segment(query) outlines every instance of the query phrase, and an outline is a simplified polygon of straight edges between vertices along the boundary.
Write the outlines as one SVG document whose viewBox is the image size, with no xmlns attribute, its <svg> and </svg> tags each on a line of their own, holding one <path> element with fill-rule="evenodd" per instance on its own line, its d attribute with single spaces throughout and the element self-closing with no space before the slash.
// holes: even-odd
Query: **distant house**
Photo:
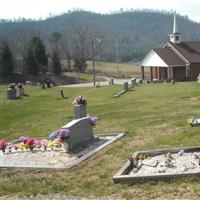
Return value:
<svg viewBox="0 0 200 200">
<path fill-rule="evenodd" d="M 141 76 L 144 81 L 144 71 L 145 67 L 150 67 L 150 77 L 152 82 L 154 79 L 163 81 L 165 80 L 169 81 L 173 80 L 177 81 L 196 80 L 200 72 L 200 42 L 182 42 L 181 37 L 183 36 L 177 30 L 176 19 L 176 15 L 174 15 L 173 33 L 169 35 L 170 39 L 170 42 L 168 42 L 161 48 L 151 49 L 150 51 L 141 62 Z"/>
</svg>

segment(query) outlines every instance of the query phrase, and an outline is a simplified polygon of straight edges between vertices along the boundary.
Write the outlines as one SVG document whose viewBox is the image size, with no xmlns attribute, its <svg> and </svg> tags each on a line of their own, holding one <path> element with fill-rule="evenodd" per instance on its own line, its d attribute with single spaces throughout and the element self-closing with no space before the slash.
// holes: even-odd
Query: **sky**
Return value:
<svg viewBox="0 0 200 200">
<path fill-rule="evenodd" d="M 26 18 L 37 19 L 41 18 L 43 19 L 51 15 L 58 15 L 66 12 L 69 10 L 83 9 L 84 10 L 91 11 L 99 13 L 110 13 L 118 11 L 122 8 L 123 10 L 132 9 L 152 9 L 159 10 L 174 11 L 182 15 L 187 15 L 192 21 L 200 22 L 200 0 L 0 0 L 0 19 L 11 19 Z"/>
</svg>

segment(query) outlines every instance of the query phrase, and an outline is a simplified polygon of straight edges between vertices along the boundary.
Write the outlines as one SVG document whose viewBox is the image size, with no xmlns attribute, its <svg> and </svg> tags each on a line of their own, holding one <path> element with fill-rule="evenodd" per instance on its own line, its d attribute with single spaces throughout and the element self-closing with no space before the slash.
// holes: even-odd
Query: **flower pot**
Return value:
<svg viewBox="0 0 200 200">
<path fill-rule="evenodd" d="M 82 104 L 77 104 L 79 105 L 74 105 L 75 119 L 79 119 L 83 117 L 86 117 L 87 111 L 87 106 Z"/>
</svg>

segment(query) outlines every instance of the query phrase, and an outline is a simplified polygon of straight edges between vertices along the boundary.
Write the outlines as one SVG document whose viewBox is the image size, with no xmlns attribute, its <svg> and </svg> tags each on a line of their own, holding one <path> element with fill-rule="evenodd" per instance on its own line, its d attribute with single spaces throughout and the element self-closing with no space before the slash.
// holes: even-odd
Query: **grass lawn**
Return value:
<svg viewBox="0 0 200 200">
<path fill-rule="evenodd" d="M 139 66 L 139 64 L 135 63 L 119 63 L 119 68 L 117 64 L 118 63 L 102 62 L 95 62 L 95 66 L 96 72 L 107 76 L 110 76 L 122 78 L 128 78 L 135 77 L 140 78 L 141 76 L 141 70 Z M 88 64 L 87 70 L 88 72 L 92 72 L 92 62 L 87 62 Z M 145 69 L 145 76 L 148 77 L 150 72 L 150 70 L 149 69 Z"/>
<path fill-rule="evenodd" d="M 142 85 L 128 92 L 119 98 L 113 99 L 111 96 L 120 90 L 121 86 L 94 88 L 63 88 L 65 95 L 69 98 L 61 99 L 59 94 L 60 88 L 55 88 L 43 90 L 36 87 L 26 87 L 26 92 L 30 96 L 16 101 L 7 100 L 5 95 L 6 91 L 6 86 L 0 86 L 0 139 L 12 140 L 17 139 L 22 135 L 26 135 L 36 137 L 48 137 L 49 133 L 58 129 L 73 118 L 73 109 L 72 102 L 75 96 L 80 95 L 87 97 L 88 101 L 88 113 L 96 115 L 101 119 L 94 131 L 97 133 L 125 132 L 125 137 L 106 148 L 78 166 L 70 170 L 31 170 L 9 169 L 1 169 L 0 174 L 0 196 L 8 195 L 13 196 L 34 195 L 38 194 L 61 193 L 71 196 L 94 197 L 106 197 L 110 196 L 116 199 L 124 198 L 125 199 L 197 199 L 200 195 L 199 184 L 200 182 L 198 178 L 182 179 L 166 182 L 152 182 L 141 184 L 129 185 L 113 184 L 112 177 L 121 167 L 127 159 L 134 151 L 173 147 L 198 146 L 200 143 L 200 131 L 199 127 L 190 128 L 186 123 L 187 118 L 193 115 L 200 117 L 200 86 L 195 82 L 188 82 L 186 83 L 177 83 L 173 86 L 169 84 L 154 84 Z"/>
<path fill-rule="evenodd" d="M 73 72 L 65 72 L 62 74 L 68 77 L 72 77 L 75 78 L 76 82 L 77 83 L 92 82 L 93 82 L 93 77 L 92 75 L 87 73 Z M 105 81 L 105 79 L 97 77 L 96 76 L 96 81 Z"/>
</svg>

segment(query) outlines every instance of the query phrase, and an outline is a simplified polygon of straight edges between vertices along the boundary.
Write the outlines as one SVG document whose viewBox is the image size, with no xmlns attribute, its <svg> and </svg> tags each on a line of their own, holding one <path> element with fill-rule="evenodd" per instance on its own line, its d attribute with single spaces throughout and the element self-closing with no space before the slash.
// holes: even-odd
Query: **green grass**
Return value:
<svg viewBox="0 0 200 200">
<path fill-rule="evenodd" d="M 15 196 L 57 193 L 62 193 L 71 196 L 95 197 L 108 196 L 112 196 L 116 199 L 118 198 L 133 199 L 196 199 L 200 197 L 199 183 L 199 179 L 181 179 L 168 182 L 153 182 L 129 186 L 127 185 L 113 184 L 112 177 L 121 167 L 127 159 L 134 151 L 152 149 L 175 147 L 195 146 L 199 145 L 200 136 L 198 127 L 190 128 L 186 123 L 187 118 L 193 115 L 200 117 L 200 98 L 193 100 L 189 97 L 200 97 L 200 87 L 194 82 L 189 82 L 185 83 L 177 83 L 173 86 L 169 84 L 150 84 L 140 86 L 128 92 L 119 98 L 113 99 L 111 96 L 120 90 L 121 86 L 94 88 L 64 88 L 64 93 L 69 98 L 61 99 L 59 94 L 60 88 L 55 88 L 43 90 L 36 87 L 26 87 L 26 92 L 30 95 L 20 100 L 13 101 L 6 99 L 6 86 L 0 86 L 0 138 L 8 140 L 16 139 L 22 135 L 28 135 L 34 137 L 48 137 L 49 133 L 60 128 L 63 125 L 73 119 L 73 111 L 72 100 L 78 95 L 82 95 L 88 98 L 88 113 L 98 116 L 101 120 L 95 129 L 95 133 L 101 133 L 124 132 L 126 136 L 105 149 L 73 169 L 69 170 L 30 170 L 8 169 L 1 169 L 0 176 L 0 196 L 10 195 Z"/>
<path fill-rule="evenodd" d="M 103 74 L 107 76 L 110 76 L 122 78 L 126 78 L 135 77 L 140 78 L 141 76 L 141 70 L 138 64 L 136 63 L 119 63 L 119 68 L 117 63 L 103 62 L 95 62 L 95 68 L 97 73 L 99 73 Z M 87 70 L 88 72 L 92 72 L 92 62 L 87 62 L 88 64 Z M 151 70 L 147 69 L 145 71 L 145 76 L 148 77 Z"/>
<path fill-rule="evenodd" d="M 73 72 L 66 72 L 62 74 L 68 77 L 71 77 L 75 78 L 76 82 L 78 83 L 89 82 L 93 82 L 93 77 L 92 75 L 87 73 Z M 96 81 L 104 81 L 105 79 L 97 77 L 96 76 Z"/>
</svg>

